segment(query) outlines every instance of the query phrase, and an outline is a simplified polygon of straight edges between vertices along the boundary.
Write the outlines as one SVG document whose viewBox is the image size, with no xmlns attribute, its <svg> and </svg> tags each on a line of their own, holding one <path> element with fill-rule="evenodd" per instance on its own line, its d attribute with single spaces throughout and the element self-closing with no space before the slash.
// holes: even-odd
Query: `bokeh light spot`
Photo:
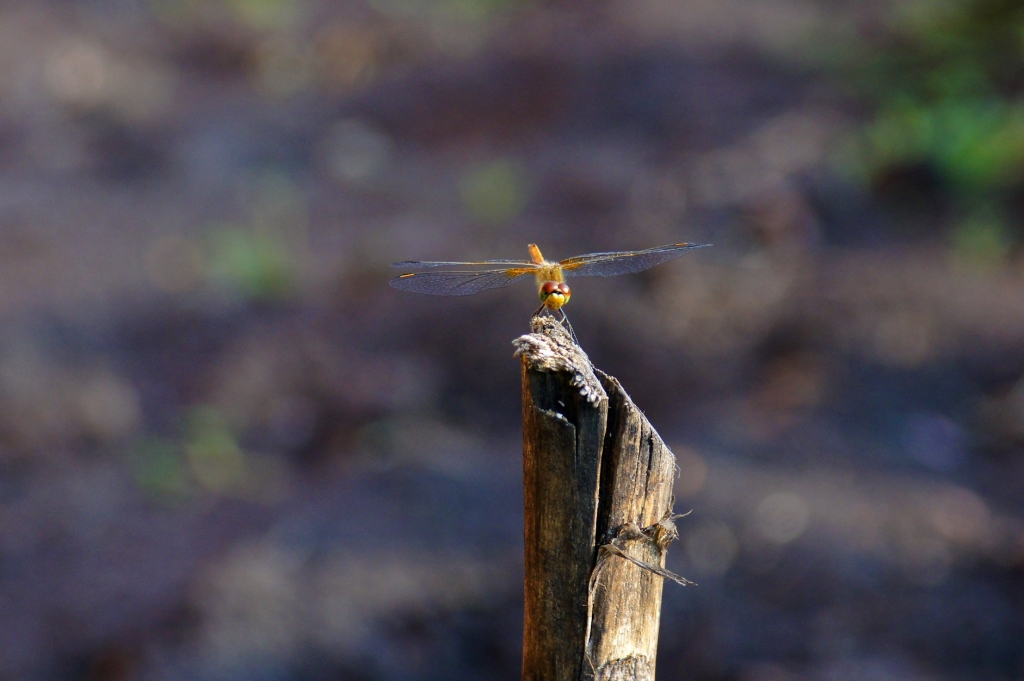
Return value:
<svg viewBox="0 0 1024 681">
<path fill-rule="evenodd" d="M 208 490 L 218 494 L 230 494 L 242 491 L 249 473 L 249 469 L 245 454 L 241 448 L 223 416 L 214 408 L 202 407 L 194 410 L 188 420 L 188 440 L 185 447 L 186 456 L 193 474 L 198 482 Z"/>
<path fill-rule="evenodd" d="M 326 135 L 321 145 L 323 155 L 330 174 L 339 181 L 360 181 L 375 177 L 385 169 L 391 157 L 393 144 L 389 136 L 382 131 L 358 119 L 345 119 L 335 124 Z"/>
<path fill-rule="evenodd" d="M 56 100 L 69 105 L 87 108 L 94 106 L 102 100 L 110 83 L 110 59 L 103 48 L 93 43 L 82 41 L 74 41 L 56 46 L 47 56 L 44 68 L 44 77 L 47 90 Z"/>
<path fill-rule="evenodd" d="M 962 545 L 987 545 L 992 532 L 992 514 L 987 505 L 978 495 L 964 488 L 954 488 L 941 497 L 932 515 L 931 520 L 934 527 L 946 540 Z"/>
<path fill-rule="evenodd" d="M 810 510 L 807 503 L 799 496 L 789 493 L 775 493 L 764 498 L 758 505 L 754 513 L 753 522 L 758 532 L 764 539 L 777 544 L 783 544 L 791 542 L 801 536 L 808 526 L 810 515 Z"/>
<path fill-rule="evenodd" d="M 78 395 L 78 404 L 83 425 L 91 435 L 103 441 L 112 440 L 126 435 L 139 426 L 141 419 L 141 411 L 136 391 L 130 384 L 110 373 L 104 372 L 96 375 L 87 380 Z"/>
<path fill-rule="evenodd" d="M 376 64 L 379 39 L 375 33 L 368 28 L 347 23 L 331 23 L 319 29 L 315 35 L 313 41 L 319 79 L 328 89 L 336 91 L 345 91 L 362 82 L 369 80 L 374 74 Z"/>
<path fill-rule="evenodd" d="M 702 573 L 712 575 L 719 575 L 725 573 L 735 562 L 739 549 L 739 543 L 732 529 L 725 522 L 711 521 L 697 526 L 687 534 L 685 541 L 685 552 L 696 570 Z"/>
<path fill-rule="evenodd" d="M 931 469 L 941 472 L 952 472 L 962 467 L 966 460 L 966 436 L 962 429 L 950 420 L 935 414 L 915 414 L 910 417 L 904 427 L 903 443 L 909 454 L 917 461 Z"/>
</svg>

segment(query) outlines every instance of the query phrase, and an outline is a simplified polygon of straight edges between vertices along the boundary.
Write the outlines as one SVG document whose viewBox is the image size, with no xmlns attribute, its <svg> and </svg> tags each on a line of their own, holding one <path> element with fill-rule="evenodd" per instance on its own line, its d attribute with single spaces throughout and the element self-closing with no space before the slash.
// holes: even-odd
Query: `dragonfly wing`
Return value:
<svg viewBox="0 0 1024 681">
<path fill-rule="evenodd" d="M 394 288 L 419 293 L 442 296 L 458 296 L 471 295 L 482 291 L 509 286 L 522 278 L 533 273 L 533 268 L 520 267 L 516 268 L 500 269 L 468 272 L 462 271 L 428 272 L 404 274 L 388 282 Z"/>
<path fill-rule="evenodd" d="M 519 260 L 485 260 L 487 261 L 467 262 L 444 262 L 422 261 L 407 261 L 392 263 L 392 267 L 397 267 L 413 269 L 459 266 L 483 266 L 500 265 L 524 267 L 533 267 L 535 263 Z"/>
<path fill-rule="evenodd" d="M 588 254 L 563 260 L 560 264 L 563 272 L 572 276 L 613 276 L 643 271 L 678 257 L 691 250 L 710 246 L 710 244 L 701 244 L 681 243 L 642 250 Z"/>
</svg>

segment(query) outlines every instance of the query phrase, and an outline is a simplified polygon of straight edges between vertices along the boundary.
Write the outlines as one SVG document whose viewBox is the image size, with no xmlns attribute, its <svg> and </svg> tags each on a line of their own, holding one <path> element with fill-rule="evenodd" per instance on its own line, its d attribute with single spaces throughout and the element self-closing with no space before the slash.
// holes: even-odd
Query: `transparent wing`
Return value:
<svg viewBox="0 0 1024 681">
<path fill-rule="evenodd" d="M 523 267 L 469 272 L 463 271 L 429 272 L 404 274 L 388 282 L 394 288 L 423 294 L 443 296 L 461 296 L 474 294 L 482 291 L 509 286 L 525 276 L 533 273 L 533 268 Z"/>
<path fill-rule="evenodd" d="M 587 254 L 567 259 L 560 262 L 563 272 L 576 276 L 613 276 L 643 271 L 678 257 L 691 250 L 710 246 L 710 244 L 699 244 L 681 243 L 635 251 L 609 252 Z"/>
<path fill-rule="evenodd" d="M 485 260 L 487 261 L 467 262 L 444 262 L 422 261 L 407 261 L 392 263 L 392 267 L 397 267 L 414 269 L 455 266 L 479 266 L 502 265 L 513 265 L 523 267 L 535 267 L 535 264 L 527 261 L 519 260 Z"/>
</svg>

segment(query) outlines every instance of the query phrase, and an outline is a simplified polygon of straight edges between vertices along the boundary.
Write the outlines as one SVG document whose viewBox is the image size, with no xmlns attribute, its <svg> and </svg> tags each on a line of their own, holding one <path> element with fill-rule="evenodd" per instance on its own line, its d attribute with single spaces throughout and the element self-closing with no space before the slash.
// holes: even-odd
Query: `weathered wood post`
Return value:
<svg viewBox="0 0 1024 681">
<path fill-rule="evenodd" d="M 652 681 L 654 677 L 663 577 L 689 583 L 664 569 L 666 547 L 676 536 L 673 511 L 674 457 L 614 377 L 599 372 L 556 320 L 539 316 L 531 322 L 532 333 L 515 340 L 516 354 L 522 359 L 524 442 L 525 533 L 525 601 L 523 681 Z"/>
</svg>

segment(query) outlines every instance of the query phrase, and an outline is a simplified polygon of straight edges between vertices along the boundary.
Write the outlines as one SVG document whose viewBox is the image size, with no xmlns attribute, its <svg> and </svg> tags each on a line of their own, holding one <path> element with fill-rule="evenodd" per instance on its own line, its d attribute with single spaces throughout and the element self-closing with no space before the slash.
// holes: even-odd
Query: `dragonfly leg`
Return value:
<svg viewBox="0 0 1024 681">
<path fill-rule="evenodd" d="M 562 308 L 558 310 L 560 317 L 556 317 L 554 311 L 552 311 L 544 305 L 541 305 L 534 313 L 531 318 L 535 318 L 547 312 L 549 316 L 555 317 L 559 324 L 563 326 L 568 332 L 571 338 L 576 345 L 580 345 L 571 324 L 566 314 Z"/>
<path fill-rule="evenodd" d="M 569 321 L 567 316 L 563 309 L 558 309 L 561 314 L 561 318 L 559 321 L 568 332 L 574 343 L 579 347 L 579 342 L 577 337 L 570 322 Z"/>
</svg>

